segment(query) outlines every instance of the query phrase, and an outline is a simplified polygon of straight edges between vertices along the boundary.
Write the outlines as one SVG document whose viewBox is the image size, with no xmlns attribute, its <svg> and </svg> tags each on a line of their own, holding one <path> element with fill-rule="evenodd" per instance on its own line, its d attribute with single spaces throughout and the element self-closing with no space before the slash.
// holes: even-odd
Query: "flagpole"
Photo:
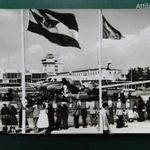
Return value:
<svg viewBox="0 0 150 150">
<path fill-rule="evenodd" d="M 102 65 L 102 46 L 103 32 L 103 23 L 102 14 L 102 10 L 99 9 L 99 20 L 98 18 L 100 27 L 99 30 L 99 124 L 98 131 L 101 133 L 103 133 L 103 129 L 102 116 L 101 112 L 102 110 L 102 81 L 101 83 L 102 79 L 102 69 L 101 71 Z"/>
<path fill-rule="evenodd" d="M 22 106 L 23 104 L 22 113 L 22 134 L 26 133 L 26 116 L 25 101 L 25 52 L 24 37 L 24 16 L 23 12 L 24 13 L 23 9 L 21 9 L 21 43 L 22 57 L 22 71 L 21 75 L 22 75 L 21 81 L 22 91 Z"/>
</svg>

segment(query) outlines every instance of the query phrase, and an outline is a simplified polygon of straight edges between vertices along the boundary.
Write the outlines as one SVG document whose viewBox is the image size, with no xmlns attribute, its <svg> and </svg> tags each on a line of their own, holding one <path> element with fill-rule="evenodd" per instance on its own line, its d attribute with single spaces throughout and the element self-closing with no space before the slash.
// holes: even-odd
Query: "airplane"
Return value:
<svg viewBox="0 0 150 150">
<path fill-rule="evenodd" d="M 70 98 L 77 99 L 86 100 L 97 99 L 98 101 L 98 91 L 97 84 L 92 83 L 88 82 L 83 83 L 80 81 L 73 81 L 73 80 L 69 78 L 65 78 L 69 83 L 68 89 L 70 90 L 72 94 L 71 93 Z M 48 79 L 45 81 L 40 82 L 40 84 L 34 83 L 30 84 L 26 84 L 26 89 L 29 85 L 30 86 L 34 88 L 33 92 L 34 94 L 34 91 L 39 91 L 44 90 L 48 92 L 48 93 L 52 95 L 57 94 L 62 94 L 63 84 L 62 79 L 64 78 L 62 77 L 63 78 L 58 77 L 61 79 L 57 80 L 55 79 L 57 78 L 51 78 L 53 79 L 49 80 Z"/>
<path fill-rule="evenodd" d="M 103 94 L 105 90 L 115 89 L 124 90 L 125 93 L 132 92 L 134 92 L 134 89 L 128 88 L 130 89 L 125 88 L 133 85 L 137 85 L 150 83 L 150 80 L 144 81 L 130 82 L 118 83 L 112 84 L 110 83 L 103 85 L 103 82 L 101 87 L 99 87 L 99 84 L 95 82 L 95 83 L 90 81 L 90 77 L 88 82 L 83 82 L 83 78 L 81 77 L 77 79 L 77 77 L 75 76 L 70 76 L 66 77 L 62 76 L 50 76 L 44 81 L 39 81 L 35 83 L 26 83 L 26 91 L 39 91 L 42 89 L 43 89 L 53 94 L 56 93 L 61 93 L 63 87 L 62 78 L 65 78 L 70 84 L 70 90 L 75 89 L 76 86 L 78 90 L 74 93 L 72 95 L 73 98 L 76 99 L 78 98 L 87 100 L 91 98 L 99 99 L 99 88 L 103 89 L 102 90 L 102 94 Z M 107 70 L 111 70 L 112 68 L 112 62 L 109 58 L 107 65 Z M 87 78 L 88 80 L 88 77 Z M 28 89 L 30 90 L 27 90 Z"/>
<path fill-rule="evenodd" d="M 93 83 L 89 81 L 90 82 L 85 82 L 69 79 L 71 78 L 67 77 L 66 80 L 69 81 L 70 85 L 72 85 L 72 88 L 77 87 L 78 89 L 82 89 L 83 90 L 79 90 L 79 94 L 78 98 L 84 99 L 90 99 L 92 97 L 97 97 L 99 92 L 99 87 L 98 83 Z M 46 81 L 40 81 L 36 83 L 31 83 L 33 84 L 32 85 L 35 89 L 39 89 L 40 90 L 41 88 L 45 89 L 50 92 L 55 93 L 59 92 L 61 91 L 63 87 L 62 80 L 63 76 L 57 76 L 53 77 L 49 77 Z M 106 89 L 107 90 L 113 88 L 120 88 L 120 90 L 126 89 L 126 93 L 130 91 L 131 91 L 132 93 L 133 89 L 128 89 L 123 87 L 128 87 L 128 86 L 144 84 L 150 83 L 150 80 L 148 80 L 146 81 L 128 82 L 104 85 L 101 86 L 102 90 Z M 77 96 L 77 93 L 73 93 L 75 97 L 74 98 Z M 31 84 L 27 84 L 30 85 L 31 85 Z M 84 91 L 83 89 L 84 86 Z"/>
<path fill-rule="evenodd" d="M 99 101 L 99 85 L 98 83 L 75 81 L 73 81 L 69 78 L 65 79 L 68 80 L 71 86 L 69 87 L 72 88 L 77 87 L 78 89 L 78 91 L 69 95 L 69 99 L 70 98 L 73 100 L 81 100 L 88 101 Z M 26 85 L 26 89 L 33 89 L 30 91 L 26 90 L 26 93 L 34 93 L 34 95 L 40 93 L 40 89 L 42 88 L 52 95 L 59 93 L 58 96 L 61 92 L 62 95 L 62 91 L 63 85 L 62 81 L 58 81 L 54 80 L 56 81 L 45 81 L 47 82 L 41 81 L 37 83 L 27 84 Z M 132 82 L 122 83 L 103 85 L 101 86 L 102 90 L 102 98 L 105 91 L 110 90 L 114 88 L 116 89 L 117 88 L 120 93 L 121 90 L 125 90 L 123 91 L 128 94 L 128 93 L 130 90 L 133 94 L 135 90 L 130 88 L 126 89 L 125 87 L 133 85 L 141 85 L 145 84 L 150 83 L 150 80 L 146 80 L 148 81 L 142 81 Z M 1 94 L 2 93 L 6 93 L 10 87 L 0 87 Z M 17 87 L 14 86 L 14 88 L 19 89 L 19 93 L 21 92 L 21 86 L 20 89 L 17 85 Z M 144 91 L 141 92 L 137 94 L 141 95 L 146 92 Z M 63 99 L 62 100 L 63 102 Z"/>
</svg>

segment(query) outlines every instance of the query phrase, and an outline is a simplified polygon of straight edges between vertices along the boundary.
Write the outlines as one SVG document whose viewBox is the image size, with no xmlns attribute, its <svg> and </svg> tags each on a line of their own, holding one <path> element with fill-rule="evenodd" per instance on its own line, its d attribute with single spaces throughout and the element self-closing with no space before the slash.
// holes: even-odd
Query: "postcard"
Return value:
<svg viewBox="0 0 150 150">
<path fill-rule="evenodd" d="M 0 112 L 0 133 L 5 134 L 100 134 L 123 133 L 150 133 L 149 125 L 150 121 L 150 75 L 149 54 L 150 42 L 149 44 L 150 22 L 149 16 L 150 10 L 146 9 L 0 9 L 0 20 L 1 24 L 0 33 Z"/>
</svg>

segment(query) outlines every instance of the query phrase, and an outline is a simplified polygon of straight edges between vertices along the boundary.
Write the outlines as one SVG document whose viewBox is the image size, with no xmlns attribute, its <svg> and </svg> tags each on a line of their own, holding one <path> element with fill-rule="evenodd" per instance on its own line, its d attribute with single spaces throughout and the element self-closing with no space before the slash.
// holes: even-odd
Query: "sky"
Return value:
<svg viewBox="0 0 150 150">
<path fill-rule="evenodd" d="M 20 24 L 20 13 L 17 11 L 19 10 L 0 10 L 0 69 L 20 69 L 21 67 L 21 48 L 20 35 L 21 31 Z"/>
<path fill-rule="evenodd" d="M 111 59 L 114 68 L 121 69 L 125 72 L 129 69 L 135 67 L 150 67 L 150 10 L 142 9 L 135 10 L 130 9 L 132 10 L 103 10 L 103 13 L 109 22 L 117 29 L 121 32 L 124 37 L 120 40 L 111 40 L 109 39 L 103 40 L 103 42 L 102 59 L 103 65 L 106 64 L 108 59 Z"/>
<path fill-rule="evenodd" d="M 46 54 L 50 53 L 54 54 L 55 58 L 57 59 L 64 64 L 64 71 L 70 71 L 78 69 L 87 69 L 92 68 L 98 66 L 98 58 L 97 54 L 99 49 L 97 45 L 95 48 L 95 43 L 98 41 L 99 37 L 98 30 L 99 32 L 98 11 L 96 10 L 56 10 L 54 11 L 66 13 L 71 13 L 75 14 L 79 29 L 79 41 L 81 48 L 81 49 L 70 47 L 64 47 L 51 43 L 46 39 L 37 34 L 29 32 L 28 30 L 26 33 L 26 61 L 27 67 L 31 67 L 30 68 L 34 67 L 35 69 L 42 68 L 41 61 L 46 55 Z M 33 61 L 33 57 L 35 58 L 36 56 L 36 60 Z M 32 64 L 30 63 L 32 60 Z M 91 61 L 86 61 L 89 60 Z"/>
<path fill-rule="evenodd" d="M 26 30 L 28 19 L 25 13 L 25 29 L 24 33 L 25 37 L 25 59 L 26 69 L 38 70 L 42 70 L 42 66 L 41 61 L 48 53 L 53 53 L 56 59 L 57 59 L 64 64 L 64 71 L 70 71 L 80 69 L 86 69 L 98 67 L 99 57 L 100 44 L 102 44 L 102 57 L 100 58 L 102 62 L 102 67 L 106 67 L 108 60 L 111 59 L 113 67 L 117 69 L 121 69 L 126 73 L 128 69 L 139 66 L 142 67 L 150 66 L 150 33 L 150 10 L 143 9 L 131 10 L 121 10 L 117 9 L 115 10 L 111 10 L 106 9 L 102 11 L 103 14 L 112 26 L 113 26 L 121 32 L 124 37 L 120 40 L 104 39 L 102 43 L 100 43 L 99 36 L 100 25 L 99 24 L 99 11 L 95 9 L 96 10 L 82 10 L 78 9 L 70 10 L 58 10 L 58 9 L 54 11 L 61 12 L 74 13 L 79 27 L 79 42 L 81 46 L 81 50 L 76 48 L 70 47 L 64 47 L 51 43 L 46 39 L 38 34 L 32 33 Z M 0 10 L 0 68 L 5 69 L 21 69 L 21 22 L 20 10 Z"/>
</svg>

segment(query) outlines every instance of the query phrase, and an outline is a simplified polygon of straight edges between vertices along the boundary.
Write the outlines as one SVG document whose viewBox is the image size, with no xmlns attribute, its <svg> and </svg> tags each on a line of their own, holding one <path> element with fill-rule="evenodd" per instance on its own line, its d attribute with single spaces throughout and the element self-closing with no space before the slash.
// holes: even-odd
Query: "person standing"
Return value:
<svg viewBox="0 0 150 150">
<path fill-rule="evenodd" d="M 7 133 L 8 129 L 8 126 L 10 122 L 10 111 L 6 104 L 3 104 L 3 108 L 1 110 L 2 119 L 3 131 L 5 133 Z"/>
<path fill-rule="evenodd" d="M 9 133 L 16 133 L 16 127 L 18 124 L 17 117 L 16 116 L 18 112 L 17 112 L 16 108 L 12 105 L 10 107 L 10 128 Z"/>
<path fill-rule="evenodd" d="M 63 129 L 68 129 L 68 108 L 66 104 L 63 104 L 62 107 L 62 123 Z"/>
<path fill-rule="evenodd" d="M 135 119 L 134 118 L 133 108 L 132 108 L 130 99 L 127 99 L 126 104 L 126 109 L 128 121 L 131 122 Z"/>
<path fill-rule="evenodd" d="M 37 123 L 37 127 L 40 131 L 43 130 L 44 134 L 46 130 L 49 126 L 49 122 L 48 119 L 47 110 L 45 108 L 45 104 L 43 104 L 43 106 L 41 110 L 40 111 L 39 117 Z"/>
<path fill-rule="evenodd" d="M 146 109 L 147 115 L 147 119 L 150 120 L 150 96 L 146 104 Z"/>
<path fill-rule="evenodd" d="M 63 86 L 63 92 L 62 90 L 63 97 L 63 101 L 68 102 L 69 91 L 68 87 L 69 83 L 70 82 L 65 79 L 67 78 L 63 78 L 62 80 Z"/>
<path fill-rule="evenodd" d="M 36 127 L 37 124 L 37 121 L 39 117 L 40 111 L 38 108 L 37 103 L 34 107 L 33 112 L 33 121 L 35 130 L 37 129 L 37 125 Z"/>
<path fill-rule="evenodd" d="M 88 103 L 89 105 L 88 109 L 89 109 L 90 116 L 91 126 L 94 126 L 92 125 L 96 126 L 97 122 L 96 124 L 96 110 L 95 101 L 92 101 Z"/>
<path fill-rule="evenodd" d="M 48 110 L 48 114 L 49 126 L 50 129 L 53 130 L 55 125 L 54 116 L 55 110 L 52 105 L 53 104 L 49 104 L 47 110 Z"/>
<path fill-rule="evenodd" d="M 114 111 L 116 112 L 117 103 L 118 99 L 118 93 L 114 92 L 116 93 L 113 93 L 113 99 Z"/>
<path fill-rule="evenodd" d="M 120 99 L 118 99 L 117 104 L 116 111 L 117 121 L 116 119 L 117 123 L 116 127 L 118 128 L 122 128 L 123 126 L 123 121 L 124 123 L 123 118 L 123 112 L 122 103 Z"/>
<path fill-rule="evenodd" d="M 114 118 L 113 107 L 113 103 L 111 99 L 109 97 L 108 101 L 108 105 L 109 115 L 109 124 L 114 124 Z"/>
<path fill-rule="evenodd" d="M 138 104 L 137 109 L 139 117 L 138 121 L 140 121 L 140 122 L 145 120 L 145 104 L 142 98 L 139 96 L 138 99 Z"/>
<path fill-rule="evenodd" d="M 138 117 L 137 107 L 137 103 L 134 103 L 133 106 L 133 108 L 134 120 L 138 120 L 139 116 Z"/>
<path fill-rule="evenodd" d="M 107 103 L 103 103 L 102 106 L 101 115 L 102 113 L 102 120 L 103 130 L 103 134 L 109 134 L 110 132 L 109 122 L 108 115 L 108 104 Z"/>
<path fill-rule="evenodd" d="M 83 128 L 86 128 L 87 126 L 87 121 L 86 123 L 87 115 L 87 109 L 86 102 L 87 101 L 83 100 L 81 102 L 81 110 L 82 122 Z"/>
<path fill-rule="evenodd" d="M 125 109 L 126 105 L 126 98 L 124 94 L 124 93 L 123 89 L 120 93 L 120 99 L 122 104 L 122 108 L 124 112 L 126 108 Z"/>
<path fill-rule="evenodd" d="M 33 112 L 34 108 L 30 105 L 26 105 L 26 115 L 29 127 L 29 128 L 33 128 L 34 124 L 33 119 Z"/>
<path fill-rule="evenodd" d="M 74 124 L 75 128 L 79 128 L 79 117 L 81 109 L 81 104 L 79 100 L 75 100 L 73 103 L 73 108 L 72 106 L 73 110 Z"/>
<path fill-rule="evenodd" d="M 56 111 L 56 128 L 57 130 L 62 129 L 62 108 L 61 104 L 58 103 Z"/>
</svg>

